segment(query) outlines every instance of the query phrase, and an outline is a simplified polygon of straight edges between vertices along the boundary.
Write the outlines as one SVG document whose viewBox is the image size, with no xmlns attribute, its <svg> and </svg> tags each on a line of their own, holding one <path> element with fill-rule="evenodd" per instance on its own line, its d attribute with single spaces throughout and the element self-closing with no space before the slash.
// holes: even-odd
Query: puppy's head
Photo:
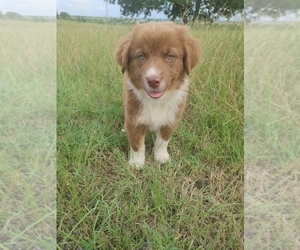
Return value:
<svg viewBox="0 0 300 250">
<path fill-rule="evenodd" d="M 196 66 L 200 58 L 200 50 L 198 42 L 190 34 L 188 28 L 174 24 L 170 22 L 154 23 L 137 24 L 131 34 L 121 40 L 115 55 L 118 62 L 122 68 L 122 73 L 127 72 L 131 82 L 137 90 L 145 90 L 149 97 L 156 99 L 162 97 L 166 91 L 179 89 L 185 77 L 189 74 L 191 69 Z"/>
</svg>

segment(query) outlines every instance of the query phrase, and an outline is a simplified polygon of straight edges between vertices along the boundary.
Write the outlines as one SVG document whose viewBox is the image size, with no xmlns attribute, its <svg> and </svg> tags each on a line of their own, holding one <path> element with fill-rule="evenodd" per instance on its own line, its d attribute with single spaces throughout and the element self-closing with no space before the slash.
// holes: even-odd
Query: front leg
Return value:
<svg viewBox="0 0 300 250">
<path fill-rule="evenodd" d="M 125 127 L 126 127 L 126 131 L 129 141 L 131 147 L 130 149 L 129 160 L 129 164 L 137 169 L 141 169 L 145 163 L 145 146 L 144 142 L 145 136 L 147 129 L 147 127 L 143 125 L 139 125 L 135 126 L 131 124 L 126 124 Z"/>
<path fill-rule="evenodd" d="M 154 156 L 156 161 L 163 164 L 170 160 L 170 156 L 167 149 L 171 136 L 174 130 L 174 128 L 167 126 L 166 127 L 162 127 L 157 133 L 157 135 L 154 148 Z"/>
</svg>

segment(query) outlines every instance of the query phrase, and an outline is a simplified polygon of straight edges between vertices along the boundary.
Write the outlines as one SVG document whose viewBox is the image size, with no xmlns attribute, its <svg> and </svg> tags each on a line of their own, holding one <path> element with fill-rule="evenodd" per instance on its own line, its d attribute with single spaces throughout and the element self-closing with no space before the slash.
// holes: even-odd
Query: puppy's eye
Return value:
<svg viewBox="0 0 300 250">
<path fill-rule="evenodd" d="M 146 58 L 144 54 L 140 54 L 138 57 L 139 60 L 144 61 Z"/>
<path fill-rule="evenodd" d="M 166 58 L 168 61 L 169 61 L 173 60 L 175 56 L 171 54 L 168 54 Z"/>
</svg>

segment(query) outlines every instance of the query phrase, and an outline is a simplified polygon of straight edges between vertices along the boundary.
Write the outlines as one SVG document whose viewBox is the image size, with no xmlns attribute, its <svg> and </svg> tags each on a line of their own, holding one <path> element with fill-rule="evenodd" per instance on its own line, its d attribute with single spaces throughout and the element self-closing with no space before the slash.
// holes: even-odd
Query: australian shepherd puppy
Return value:
<svg viewBox="0 0 300 250">
<path fill-rule="evenodd" d="M 115 56 L 122 69 L 122 73 L 125 73 L 123 95 L 124 99 L 125 119 L 125 127 L 131 148 L 129 159 L 129 163 L 137 168 L 141 168 L 145 162 L 145 146 L 144 141 L 146 132 L 149 130 L 157 133 L 154 149 L 154 156 L 157 162 L 162 163 L 167 162 L 170 158 L 167 148 L 171 137 L 184 110 L 188 93 L 189 81 L 188 77 L 191 70 L 198 62 L 200 58 L 200 49 L 197 40 L 191 36 L 187 27 L 178 25 L 171 22 L 150 22 L 152 23 L 137 24 L 131 34 L 120 41 Z"/>
</svg>

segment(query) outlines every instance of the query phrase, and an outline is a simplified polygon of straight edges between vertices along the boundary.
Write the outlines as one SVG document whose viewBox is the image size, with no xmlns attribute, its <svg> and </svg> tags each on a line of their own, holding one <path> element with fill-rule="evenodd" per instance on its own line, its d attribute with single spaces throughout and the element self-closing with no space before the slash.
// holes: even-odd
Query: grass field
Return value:
<svg viewBox="0 0 300 250">
<path fill-rule="evenodd" d="M 55 249 L 55 220 L 56 206 L 55 193 L 56 189 L 55 180 L 55 172 L 56 107 L 56 67 L 56 57 L 55 53 L 56 45 L 56 23 L 41 23 L 26 21 L 0 20 L 0 161 L 0 249 Z"/>
<path fill-rule="evenodd" d="M 58 86 L 57 121 L 57 183 L 58 187 L 57 200 L 57 237 L 58 249 L 243 249 L 243 243 L 243 65 L 244 61 L 243 54 L 243 24 L 202 26 L 192 28 L 192 34 L 201 41 L 203 52 L 202 62 L 192 73 L 189 99 L 185 113 L 169 145 L 172 162 L 162 166 L 157 165 L 153 159 L 152 149 L 154 136 L 150 134 L 146 139 L 146 167 L 140 171 L 132 169 L 127 163 L 127 155 L 129 147 L 126 136 L 122 131 L 124 122 L 122 103 L 122 79 L 121 70 L 114 60 L 113 53 L 119 38 L 131 30 L 132 26 L 113 26 L 62 21 L 57 22 L 57 82 Z"/>
<path fill-rule="evenodd" d="M 300 212 L 299 208 L 300 202 L 299 194 L 300 190 L 299 182 L 300 176 L 300 101 L 299 97 L 300 89 L 299 81 L 300 77 L 300 58 L 299 54 L 300 48 L 299 40 L 300 34 L 299 24 L 285 23 L 280 24 L 259 24 L 247 25 L 245 29 L 245 249 L 300 249 Z"/>
</svg>

